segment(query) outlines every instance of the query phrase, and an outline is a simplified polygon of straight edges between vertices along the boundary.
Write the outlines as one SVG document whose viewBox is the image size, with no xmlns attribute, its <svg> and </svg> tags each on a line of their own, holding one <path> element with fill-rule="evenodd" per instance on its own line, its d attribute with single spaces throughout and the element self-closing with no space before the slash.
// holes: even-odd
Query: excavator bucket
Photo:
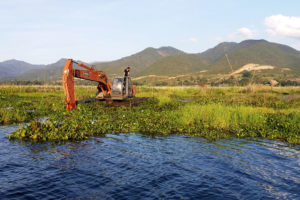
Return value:
<svg viewBox="0 0 300 200">
<path fill-rule="evenodd" d="M 76 109 L 76 104 L 74 86 L 74 71 L 72 61 L 72 59 L 68 59 L 64 67 L 63 73 L 62 74 L 62 78 L 64 90 L 65 96 L 65 101 L 66 109 L 69 110 Z"/>
</svg>

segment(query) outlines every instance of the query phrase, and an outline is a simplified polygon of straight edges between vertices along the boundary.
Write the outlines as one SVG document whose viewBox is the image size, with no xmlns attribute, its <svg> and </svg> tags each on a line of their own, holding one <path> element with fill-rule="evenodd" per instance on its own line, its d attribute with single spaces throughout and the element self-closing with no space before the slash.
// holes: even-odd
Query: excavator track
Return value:
<svg viewBox="0 0 300 200">
<path fill-rule="evenodd" d="M 106 104 L 107 106 L 116 107 L 124 106 L 129 107 L 137 105 L 144 102 L 148 101 L 149 97 L 142 97 L 140 98 L 133 98 L 121 101 L 114 101 L 111 99 L 105 99 Z M 104 101 L 103 99 L 91 98 L 89 99 L 78 100 L 77 99 L 76 104 L 83 103 L 88 103 L 96 101 Z"/>
<path fill-rule="evenodd" d="M 129 107 L 137 105 L 144 102 L 148 101 L 149 97 L 143 97 L 139 98 L 136 98 L 128 99 L 124 101 L 108 101 L 110 102 L 106 101 L 106 102 L 108 106 L 116 107 L 123 106 Z"/>
</svg>

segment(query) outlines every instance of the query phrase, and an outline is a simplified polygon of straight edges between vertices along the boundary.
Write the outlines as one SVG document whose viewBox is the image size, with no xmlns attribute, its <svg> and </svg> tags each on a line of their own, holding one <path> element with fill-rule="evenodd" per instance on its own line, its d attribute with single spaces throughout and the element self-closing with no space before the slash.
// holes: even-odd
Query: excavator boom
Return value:
<svg viewBox="0 0 300 200">
<path fill-rule="evenodd" d="M 71 59 L 68 59 L 64 67 L 64 69 L 62 75 L 62 79 L 64 88 L 65 96 L 65 101 L 66 109 L 69 110 L 76 109 L 75 91 L 74 88 L 74 77 L 82 79 L 94 81 L 98 82 L 98 85 L 102 92 L 105 98 L 109 98 L 110 97 L 111 89 L 110 83 L 108 78 L 106 74 L 102 71 L 95 71 L 93 67 L 91 67 L 87 66 L 80 62 L 76 62 Z M 74 69 L 73 63 L 77 64 L 77 65 L 86 69 L 87 70 L 84 70 Z"/>
<path fill-rule="evenodd" d="M 71 59 L 68 59 L 64 67 L 62 78 L 64 90 L 65 96 L 65 105 L 67 110 L 77 109 L 76 108 L 75 94 L 74 85 L 74 77 L 73 75 L 74 71 L 72 61 Z"/>
</svg>

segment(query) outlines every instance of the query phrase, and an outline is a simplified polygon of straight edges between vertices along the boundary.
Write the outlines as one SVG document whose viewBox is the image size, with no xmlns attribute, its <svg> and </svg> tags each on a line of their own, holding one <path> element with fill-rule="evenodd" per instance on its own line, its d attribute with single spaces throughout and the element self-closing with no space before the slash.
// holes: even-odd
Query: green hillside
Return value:
<svg viewBox="0 0 300 200">
<path fill-rule="evenodd" d="M 246 64 L 251 63 L 266 65 L 270 65 L 281 68 L 289 68 L 294 71 L 299 72 L 300 70 L 300 53 L 292 48 L 287 48 L 287 46 L 280 45 L 275 43 L 271 43 L 264 40 L 250 40 L 239 43 L 234 50 L 227 54 L 234 71 L 239 68 Z M 209 73 L 213 74 L 222 73 L 227 73 L 231 72 L 231 70 L 224 53 L 224 56 L 217 61 L 209 66 Z"/>
<path fill-rule="evenodd" d="M 196 54 L 183 54 L 181 55 L 175 55 L 166 57 L 156 62 L 147 68 L 139 74 L 138 73 L 139 76 L 150 75 L 165 75 L 170 76 L 184 74 L 196 72 L 207 69 L 208 64 L 200 55 Z"/>
<path fill-rule="evenodd" d="M 192 73 L 207 69 L 209 74 L 230 73 L 231 69 L 225 56 L 227 53 L 230 63 L 232 64 L 233 70 L 236 70 L 247 64 L 252 63 L 266 65 L 271 65 L 280 68 L 288 68 L 296 73 L 300 72 L 300 53 L 296 50 L 288 46 L 269 42 L 264 40 L 246 40 L 240 43 L 226 42 L 217 45 L 217 46 L 199 54 L 188 54 L 168 56 L 154 63 L 138 74 L 138 76 L 153 75 L 160 75 L 171 76 Z M 274 74 L 279 72 L 275 70 Z"/>
<path fill-rule="evenodd" d="M 132 76 L 134 76 L 138 74 L 146 68 L 157 61 L 167 56 L 178 54 L 183 54 L 185 53 L 172 47 L 162 47 L 158 49 L 152 48 L 150 47 L 140 52 L 130 56 L 114 61 L 110 62 L 98 63 L 94 63 L 93 65 L 96 69 L 101 70 L 105 72 L 110 75 L 114 74 L 118 75 L 122 75 L 125 67 L 130 66 L 131 68 L 131 72 Z"/>
<path fill-rule="evenodd" d="M 224 42 L 222 43 L 221 43 L 215 47 L 207 50 L 205 52 L 198 54 L 201 55 L 207 62 L 212 63 L 213 63 L 217 61 L 223 57 L 224 57 L 224 55 L 229 53 L 231 52 L 238 47 L 238 43 L 232 42 Z"/>
</svg>

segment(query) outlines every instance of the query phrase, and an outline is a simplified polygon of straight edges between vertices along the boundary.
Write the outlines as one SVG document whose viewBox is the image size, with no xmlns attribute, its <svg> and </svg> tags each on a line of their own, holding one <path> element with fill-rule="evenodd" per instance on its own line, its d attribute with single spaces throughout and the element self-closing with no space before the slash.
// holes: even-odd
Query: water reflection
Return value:
<svg viewBox="0 0 300 200">
<path fill-rule="evenodd" d="M 63 199 L 68 198 L 73 199 L 139 199 L 143 198 L 192 199 L 206 198 L 213 199 L 250 199 L 259 198 L 270 199 L 279 198 L 296 199 L 299 195 L 300 179 L 299 174 L 300 166 L 299 146 L 291 147 L 281 142 L 256 139 L 228 139 L 215 142 L 209 142 L 202 138 L 197 138 L 181 136 L 148 136 L 137 134 L 109 134 L 105 137 L 94 137 L 88 140 L 77 142 L 33 144 L 28 142 L 24 143 L 17 141 L 9 142 L 7 134 L 17 128 L 17 126 L 1 126 L 0 131 L 0 199 L 17 198 L 44 199 Z"/>
</svg>

